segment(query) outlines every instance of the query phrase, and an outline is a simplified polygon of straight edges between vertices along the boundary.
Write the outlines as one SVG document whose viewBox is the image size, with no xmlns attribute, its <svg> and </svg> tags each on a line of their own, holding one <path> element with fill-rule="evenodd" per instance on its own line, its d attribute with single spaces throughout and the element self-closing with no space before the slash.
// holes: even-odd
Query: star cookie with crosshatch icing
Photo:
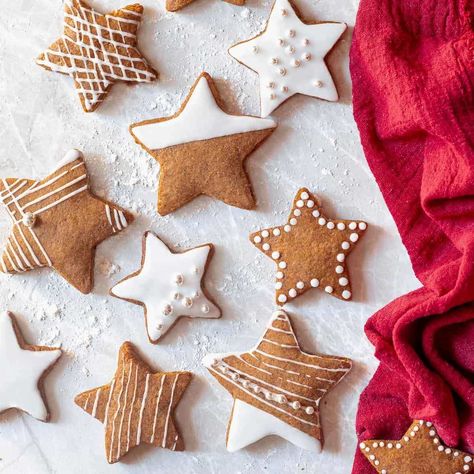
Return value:
<svg viewBox="0 0 474 474">
<path fill-rule="evenodd" d="M 171 117 L 148 120 L 131 125 L 130 131 L 135 140 L 139 144 L 159 162 L 160 168 L 157 209 L 159 214 L 166 215 L 183 206 L 200 195 L 206 195 L 220 200 L 227 204 L 244 209 L 254 209 L 255 201 L 249 180 L 244 168 L 244 160 L 274 131 L 276 124 L 273 120 L 250 116 L 231 115 L 222 110 L 214 82 L 207 73 L 201 73 L 178 112 Z"/>
<path fill-rule="evenodd" d="M 289 316 L 280 309 L 274 313 L 264 334 L 254 349 L 247 352 L 226 354 L 210 354 L 204 358 L 203 363 L 209 371 L 234 398 L 234 403 L 227 433 L 227 449 L 232 452 L 243 448 L 269 435 L 277 435 L 301 448 L 317 452 L 321 451 L 323 440 L 319 409 L 321 400 L 351 369 L 352 361 L 347 358 L 334 356 L 310 354 L 302 351 L 294 333 Z"/>
<path fill-rule="evenodd" d="M 0 270 L 5 273 L 21 273 L 41 267 L 52 267 L 67 281 L 84 294 L 92 291 L 95 247 L 102 241 L 126 228 L 133 219 L 131 214 L 94 195 L 89 188 L 89 178 L 82 153 L 76 150 L 70 150 L 58 164 L 54 172 L 41 180 L 14 178 L 0 179 L 0 200 L 7 210 L 13 223 L 13 227 L 6 242 L 0 260 Z"/>
<path fill-rule="evenodd" d="M 43 398 L 43 379 L 61 355 L 61 350 L 57 348 L 26 344 L 14 315 L 7 311 L 0 314 L 0 413 L 13 409 L 21 410 L 41 421 L 49 421 L 49 413 Z"/>
<path fill-rule="evenodd" d="M 129 342 L 124 342 L 120 348 L 116 372 L 110 383 L 79 394 L 75 398 L 75 403 L 90 415 L 105 425 L 105 446 L 107 461 L 112 464 L 118 461 L 133 448 L 143 443 L 176 451 L 184 451 L 184 443 L 179 433 L 174 420 L 174 412 L 193 376 L 190 372 L 154 372 L 138 355 L 133 345 Z"/>
<path fill-rule="evenodd" d="M 472 456 L 457 449 L 445 446 L 439 437 L 432 423 L 421 420 L 415 420 L 401 439 L 397 440 L 366 440 L 359 445 L 361 451 L 367 459 L 379 474 L 467 474 L 473 471 L 474 466 Z"/>
<path fill-rule="evenodd" d="M 327 293 L 344 300 L 351 300 L 352 294 L 346 259 L 367 228 L 367 224 L 363 221 L 330 219 L 324 215 L 316 197 L 311 194 L 305 187 L 297 192 L 287 224 L 258 231 L 250 235 L 250 240 L 257 248 L 274 261 L 278 268 L 276 276 L 276 303 L 282 305 L 313 288 L 321 288 Z"/>
<path fill-rule="evenodd" d="M 306 23 L 301 20 L 299 14 L 290 1 L 286 0 L 275 0 L 265 31 L 252 39 L 244 41 L 233 46 L 229 50 L 229 54 L 241 63 L 259 74 L 260 88 L 261 116 L 265 117 L 285 101 L 297 93 L 324 99 L 330 101 L 338 101 L 338 95 L 334 82 L 324 60 L 326 56 L 346 29 L 346 24 L 332 22 Z"/>
<path fill-rule="evenodd" d="M 220 310 L 207 296 L 203 287 L 203 280 L 213 249 L 212 244 L 206 244 L 178 253 L 171 252 L 165 244 L 152 232 L 145 232 L 142 246 L 143 252 L 141 270 L 130 275 L 115 285 L 109 292 L 113 296 L 143 306 L 144 310 L 148 337 L 151 343 L 155 343 L 173 326 L 180 317 L 185 316 L 192 318 L 219 318 L 221 314 Z"/>
<path fill-rule="evenodd" d="M 148 63 L 137 48 L 137 32 L 144 8 L 138 4 L 129 5 L 105 15 L 97 13 L 84 0 L 66 0 L 64 7 L 64 28 L 62 37 L 56 41 L 36 59 L 36 63 L 48 70 L 65 74 L 72 77 L 84 111 L 93 112 L 104 99 L 112 85 L 117 81 L 134 82 L 151 82 L 157 78 L 157 73 Z"/>
</svg>

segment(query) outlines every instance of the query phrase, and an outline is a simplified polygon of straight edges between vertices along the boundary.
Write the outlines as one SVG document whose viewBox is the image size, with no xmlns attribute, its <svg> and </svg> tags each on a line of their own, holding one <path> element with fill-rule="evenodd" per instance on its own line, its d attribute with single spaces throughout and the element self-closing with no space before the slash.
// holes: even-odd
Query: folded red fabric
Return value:
<svg viewBox="0 0 474 474">
<path fill-rule="evenodd" d="M 380 362 L 379 368 L 360 398 L 356 427 L 359 441 L 369 438 L 401 438 L 413 418 L 432 421 L 446 444 L 474 452 L 474 31 L 474 1 L 468 0 L 361 0 L 350 54 L 354 111 L 366 157 L 407 249 L 415 272 L 424 287 L 398 298 L 368 319 L 365 329 Z M 361 454 L 357 451 L 353 473 L 373 473 L 373 469 Z"/>
</svg>

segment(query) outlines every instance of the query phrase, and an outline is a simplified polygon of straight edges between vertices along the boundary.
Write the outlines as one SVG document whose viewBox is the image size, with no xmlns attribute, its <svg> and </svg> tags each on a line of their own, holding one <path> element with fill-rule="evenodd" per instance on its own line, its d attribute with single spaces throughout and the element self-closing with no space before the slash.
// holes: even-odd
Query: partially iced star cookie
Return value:
<svg viewBox="0 0 474 474">
<path fill-rule="evenodd" d="M 110 383 L 84 392 L 75 397 L 75 403 L 86 412 L 104 424 L 105 432 L 105 448 L 107 461 L 111 464 L 117 462 L 132 449 L 141 444 L 147 444 L 175 451 L 184 451 L 184 443 L 178 431 L 174 418 L 174 412 L 193 376 L 190 372 L 154 372 L 139 356 L 131 342 L 124 342 L 120 349 L 116 371 Z"/>
<path fill-rule="evenodd" d="M 157 209 L 160 215 L 169 214 L 202 194 L 216 198 L 230 205 L 245 209 L 254 209 L 255 203 L 250 183 L 244 168 L 244 160 L 275 130 L 276 124 L 273 120 L 250 116 L 229 115 L 222 110 L 214 82 L 207 73 L 202 73 L 193 86 L 188 96 L 177 113 L 171 117 L 148 120 L 131 125 L 130 131 L 136 142 L 149 152 L 160 164 L 159 184 Z"/>
<path fill-rule="evenodd" d="M 247 352 L 226 354 L 210 354 L 204 358 L 203 363 L 217 380 L 233 396 L 234 404 L 227 432 L 227 449 L 232 452 L 243 448 L 269 435 L 277 435 L 301 448 L 317 452 L 321 451 L 323 440 L 319 409 L 321 400 L 352 368 L 352 360 L 342 357 L 309 354 L 301 350 L 288 315 L 281 310 L 274 313 L 264 334 L 255 348 Z"/>
<path fill-rule="evenodd" d="M 298 191 L 286 224 L 261 230 L 250 235 L 251 242 L 262 252 L 274 261 L 277 267 L 275 290 L 276 303 L 281 306 L 311 289 L 318 288 L 342 300 L 351 300 L 352 293 L 346 259 L 367 229 L 367 223 L 356 220 L 330 219 L 324 213 L 316 198 L 305 187 Z"/>
<path fill-rule="evenodd" d="M 130 275 L 115 285 L 110 291 L 111 295 L 142 306 L 145 311 L 146 327 L 150 342 L 155 343 L 174 325 L 178 318 L 185 316 L 192 318 L 219 318 L 221 314 L 220 310 L 207 296 L 202 282 L 213 248 L 212 244 L 207 244 L 179 253 L 173 253 L 153 232 L 146 232 L 143 239 L 143 248 L 142 265 L 140 270 Z"/>
<path fill-rule="evenodd" d="M 346 24 L 329 22 L 325 23 L 306 23 L 301 20 L 298 13 L 289 0 L 276 0 L 274 4 L 265 30 L 257 36 L 249 40 L 236 44 L 229 49 L 229 54 L 246 66 L 259 74 L 260 88 L 261 116 L 266 117 L 281 104 L 292 96 L 298 93 L 331 101 L 338 101 L 338 95 L 334 82 L 324 60 L 326 56 L 346 29 Z"/>
<path fill-rule="evenodd" d="M 42 346 L 30 345 L 25 342 L 13 314 L 8 312 L 2 312 L 0 318 L 0 413 L 13 408 L 19 409 L 29 414 L 40 421 L 48 421 L 49 413 L 42 396 L 43 390 L 42 382 L 45 376 L 61 355 L 61 349 Z"/>
<path fill-rule="evenodd" d="M 64 6 L 64 28 L 62 36 L 37 58 L 36 63 L 48 70 L 65 74 L 72 77 L 84 111 L 93 112 L 104 99 L 112 85 L 117 81 L 136 82 L 150 82 L 156 79 L 157 74 L 149 65 L 137 48 L 137 33 L 144 7 L 138 4 L 133 4 L 104 15 L 94 11 L 84 0 L 66 0 Z"/>
<path fill-rule="evenodd" d="M 21 273 L 42 267 L 53 267 L 61 276 L 82 293 L 88 293 L 92 290 L 95 248 L 102 241 L 126 228 L 134 220 L 131 214 L 94 195 L 89 188 L 89 177 L 82 153 L 76 150 L 70 150 L 58 164 L 55 170 L 42 180 L 15 178 L 0 179 L 0 201 L 4 204 L 13 223 L 13 227 L 4 247 L 3 253 L 0 257 L 0 270 L 5 273 Z"/>
</svg>

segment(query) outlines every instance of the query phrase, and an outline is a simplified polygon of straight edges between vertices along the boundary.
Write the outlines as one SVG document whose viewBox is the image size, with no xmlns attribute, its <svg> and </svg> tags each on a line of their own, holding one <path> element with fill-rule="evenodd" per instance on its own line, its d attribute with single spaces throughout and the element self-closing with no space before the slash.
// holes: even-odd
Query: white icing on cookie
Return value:
<svg viewBox="0 0 474 474">
<path fill-rule="evenodd" d="M 172 253 L 164 243 L 152 233 L 147 233 L 145 243 L 145 255 L 143 267 L 137 275 L 123 280 L 111 289 L 112 295 L 122 298 L 142 302 L 146 308 L 147 329 L 150 340 L 155 342 L 170 329 L 179 317 L 184 316 L 195 318 L 219 318 L 221 314 L 219 308 L 206 298 L 201 288 L 201 282 L 211 247 L 207 245 L 195 248 L 182 253 Z"/>
<path fill-rule="evenodd" d="M 276 122 L 270 119 L 262 119 L 258 117 L 231 115 L 224 112 L 216 102 L 205 76 L 202 76 L 197 83 L 184 109 L 175 117 L 167 120 L 135 126 L 132 129 L 132 134 L 150 150 L 160 149 L 180 144 L 249 132 L 263 130 L 276 127 Z"/>
<path fill-rule="evenodd" d="M 266 29 L 262 34 L 250 40 L 237 44 L 229 49 L 229 53 L 240 62 L 259 74 L 260 84 L 261 116 L 266 117 L 283 102 L 294 94 L 299 93 L 332 101 L 338 101 L 338 94 L 330 73 L 323 59 L 346 29 L 345 23 L 325 23 L 306 25 L 297 16 L 292 6 L 288 0 L 276 0 L 270 15 Z"/>
<path fill-rule="evenodd" d="M 227 448 L 229 452 L 234 452 L 243 448 L 267 436 L 273 435 L 277 435 L 283 438 L 297 446 L 304 449 L 319 453 L 321 452 L 321 445 L 320 441 L 272 415 L 256 408 L 242 400 L 236 399 L 234 405 L 232 416 L 232 421 L 229 427 L 227 439 Z"/>
<path fill-rule="evenodd" d="M 52 350 L 36 351 L 23 349 L 19 346 L 13 326 L 11 315 L 7 312 L 3 312 L 0 317 L 0 413 L 10 408 L 19 408 L 39 420 L 45 421 L 48 414 L 38 387 L 38 383 L 43 374 L 61 355 L 61 350 Z"/>
</svg>

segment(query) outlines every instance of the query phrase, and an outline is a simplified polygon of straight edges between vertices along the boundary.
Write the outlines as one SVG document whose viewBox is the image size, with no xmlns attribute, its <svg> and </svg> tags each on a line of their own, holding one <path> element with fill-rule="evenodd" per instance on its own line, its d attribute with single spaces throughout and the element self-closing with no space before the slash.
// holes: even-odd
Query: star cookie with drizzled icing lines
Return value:
<svg viewBox="0 0 474 474">
<path fill-rule="evenodd" d="M 117 462 L 133 448 L 143 443 L 176 451 L 184 451 L 184 444 L 173 419 L 174 412 L 193 376 L 190 372 L 154 372 L 138 355 L 133 345 L 129 342 L 125 342 L 120 349 L 117 368 L 114 377 L 109 384 L 86 391 L 75 397 L 75 403 L 90 415 L 103 423 L 105 428 L 105 446 L 107 461 L 111 464 Z"/>
<path fill-rule="evenodd" d="M 234 397 L 234 404 L 227 432 L 227 449 L 232 452 L 245 447 L 267 436 L 275 434 L 304 449 L 320 452 L 323 444 L 323 436 L 319 410 L 321 399 L 342 380 L 352 367 L 352 361 L 347 358 L 302 352 L 288 316 L 284 311 L 280 310 L 274 313 L 264 334 L 255 348 L 247 352 L 226 354 L 210 354 L 204 358 L 203 363 L 214 377 Z"/>
<path fill-rule="evenodd" d="M 14 178 L 0 179 L 0 199 L 11 218 L 13 226 L 0 259 L 0 270 L 5 273 L 21 273 L 42 267 L 51 267 L 73 286 L 83 293 L 92 291 L 95 247 L 102 241 L 126 228 L 134 220 L 131 214 L 92 194 L 89 188 L 89 177 L 82 153 L 76 150 L 70 150 L 57 166 L 56 170 L 42 180 L 18 179 Z"/>
<path fill-rule="evenodd" d="M 467 474 L 473 471 L 473 459 L 471 455 L 456 449 L 444 446 L 432 423 L 421 420 L 415 420 L 400 440 L 367 440 L 359 444 L 360 450 L 379 474 Z"/>
<path fill-rule="evenodd" d="M 84 0 L 66 0 L 64 7 L 64 29 L 62 37 L 56 41 L 43 53 L 37 58 L 36 63 L 48 70 L 65 74 L 72 77 L 84 111 L 93 112 L 104 99 L 113 83 L 118 81 L 135 82 L 151 82 L 157 78 L 157 73 L 148 63 L 137 48 L 137 33 L 144 7 L 138 4 L 129 5 L 105 15 L 97 13 Z"/>
<path fill-rule="evenodd" d="M 324 215 L 316 197 L 311 194 L 305 187 L 297 192 L 287 223 L 281 226 L 261 230 L 250 235 L 251 242 L 261 251 L 275 262 L 278 268 L 276 275 L 276 303 L 282 305 L 313 288 L 321 288 L 327 293 L 344 300 L 351 300 L 352 294 L 346 259 L 367 228 L 367 224 L 363 221 L 330 219 Z"/>
</svg>

